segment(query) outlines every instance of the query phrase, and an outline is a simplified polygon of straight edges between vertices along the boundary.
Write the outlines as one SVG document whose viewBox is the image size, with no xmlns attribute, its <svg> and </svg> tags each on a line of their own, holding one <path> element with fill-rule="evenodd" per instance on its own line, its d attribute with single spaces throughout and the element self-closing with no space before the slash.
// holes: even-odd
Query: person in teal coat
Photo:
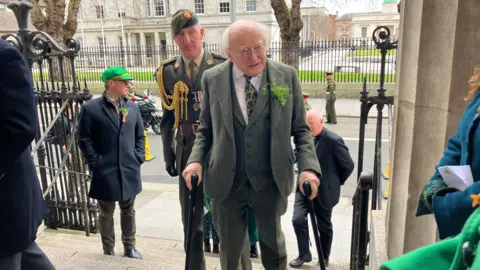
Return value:
<svg viewBox="0 0 480 270">
<path fill-rule="evenodd" d="M 467 107 L 460 121 L 457 134 L 449 138 L 446 149 L 430 180 L 421 191 L 420 198 L 417 210 L 416 216 L 420 216 L 433 213 L 437 224 L 440 239 L 455 236 L 459 234 L 466 221 L 473 212 L 471 195 L 480 193 L 480 160 L 480 130 L 478 126 L 480 121 L 480 93 L 477 92 L 480 88 L 480 66 L 475 68 L 473 78 L 469 81 L 470 87 L 470 91 L 468 95 L 465 99 L 468 103 Z M 464 191 L 460 191 L 451 187 L 447 187 L 440 174 L 438 168 L 446 165 L 470 165 L 473 177 L 474 183 Z"/>
</svg>

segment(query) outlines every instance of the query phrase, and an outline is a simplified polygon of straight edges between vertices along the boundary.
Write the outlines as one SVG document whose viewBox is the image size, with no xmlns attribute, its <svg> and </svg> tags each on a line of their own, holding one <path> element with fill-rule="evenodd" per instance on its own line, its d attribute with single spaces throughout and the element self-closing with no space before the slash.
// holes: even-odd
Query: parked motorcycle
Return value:
<svg viewBox="0 0 480 270">
<path fill-rule="evenodd" d="M 160 125 L 161 116 L 157 115 L 158 110 L 156 105 L 155 98 L 151 94 L 149 90 L 144 90 L 144 95 L 140 95 L 134 92 L 131 98 L 132 101 L 138 104 L 145 129 L 151 127 L 155 134 L 159 135 L 161 134 Z"/>
</svg>

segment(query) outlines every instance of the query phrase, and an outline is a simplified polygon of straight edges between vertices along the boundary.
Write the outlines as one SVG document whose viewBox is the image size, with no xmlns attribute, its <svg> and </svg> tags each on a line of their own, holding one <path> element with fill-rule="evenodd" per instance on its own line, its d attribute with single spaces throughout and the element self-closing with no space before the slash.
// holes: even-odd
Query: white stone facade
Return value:
<svg viewBox="0 0 480 270">
<path fill-rule="evenodd" d="M 219 44 L 223 33 L 230 24 L 231 20 L 230 10 L 231 6 L 230 0 L 84 0 L 79 14 L 79 24 L 75 38 L 81 40 L 83 47 L 100 46 L 104 36 L 106 46 L 118 46 L 126 39 L 126 46 L 149 46 L 172 45 L 173 43 L 170 27 L 171 18 L 175 11 L 181 8 L 187 8 L 197 13 L 201 24 L 205 29 L 205 44 Z M 236 19 L 250 19 L 265 23 L 271 30 L 271 37 L 273 41 L 279 41 L 279 29 L 269 2 L 264 0 L 236 0 Z M 122 22 L 123 20 L 123 30 L 124 34 L 122 34 Z M 102 11 L 104 19 L 102 21 Z M 120 15 L 124 16 L 122 20 Z"/>
</svg>

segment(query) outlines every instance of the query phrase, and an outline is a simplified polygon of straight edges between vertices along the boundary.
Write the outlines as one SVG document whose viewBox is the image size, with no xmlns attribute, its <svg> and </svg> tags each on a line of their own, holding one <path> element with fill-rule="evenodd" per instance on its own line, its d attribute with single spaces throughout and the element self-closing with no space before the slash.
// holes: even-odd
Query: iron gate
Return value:
<svg viewBox="0 0 480 270">
<path fill-rule="evenodd" d="M 49 215 L 45 220 L 45 226 L 55 229 L 60 228 L 85 231 L 87 236 L 98 231 L 96 224 L 98 208 L 95 200 L 88 198 L 87 193 L 90 181 L 89 175 L 75 138 L 80 107 L 84 102 L 92 98 L 85 82 L 82 86 L 75 72 L 75 59 L 80 49 L 79 43 L 69 37 L 61 46 L 47 33 L 39 31 L 29 31 L 28 26 L 29 11 L 34 5 L 26 1 L 21 0 L 11 2 L 6 6 L 13 11 L 17 19 L 19 29 L 17 33 L 7 34 L 1 37 L 8 41 L 22 53 L 30 67 L 40 72 L 31 73 L 34 81 L 39 123 L 38 132 L 31 152 L 36 164 L 44 196 L 50 211 Z"/>
</svg>

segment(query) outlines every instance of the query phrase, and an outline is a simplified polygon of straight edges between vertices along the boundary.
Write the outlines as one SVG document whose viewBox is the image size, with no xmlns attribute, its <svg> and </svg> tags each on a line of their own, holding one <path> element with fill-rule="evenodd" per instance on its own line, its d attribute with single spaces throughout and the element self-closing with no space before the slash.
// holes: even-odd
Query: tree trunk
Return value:
<svg viewBox="0 0 480 270">
<path fill-rule="evenodd" d="M 293 66 L 298 70 L 299 66 L 300 48 L 300 32 L 303 28 L 303 24 L 300 11 L 301 0 L 291 0 L 292 4 L 290 10 L 284 0 L 270 0 L 275 17 L 279 25 L 281 38 L 281 52 L 282 50 L 281 58 L 283 63 Z"/>
<path fill-rule="evenodd" d="M 78 24 L 77 21 L 77 14 L 82 0 L 70 0 L 67 10 L 66 0 L 43 0 L 45 7 L 40 7 L 40 0 L 28 0 L 34 4 L 34 5 L 31 11 L 31 17 L 32 23 L 38 31 L 42 31 L 48 34 L 59 44 L 61 48 L 65 48 L 65 40 L 72 37 L 76 32 Z M 64 82 L 73 81 L 72 78 L 71 65 L 68 58 L 63 58 L 63 66 Z M 56 82 L 62 83 L 60 72 L 60 65 L 56 57 L 53 62 L 53 75 Z M 42 8 L 44 8 L 44 12 L 42 12 Z M 43 65 L 47 65 L 46 61 Z"/>
</svg>

